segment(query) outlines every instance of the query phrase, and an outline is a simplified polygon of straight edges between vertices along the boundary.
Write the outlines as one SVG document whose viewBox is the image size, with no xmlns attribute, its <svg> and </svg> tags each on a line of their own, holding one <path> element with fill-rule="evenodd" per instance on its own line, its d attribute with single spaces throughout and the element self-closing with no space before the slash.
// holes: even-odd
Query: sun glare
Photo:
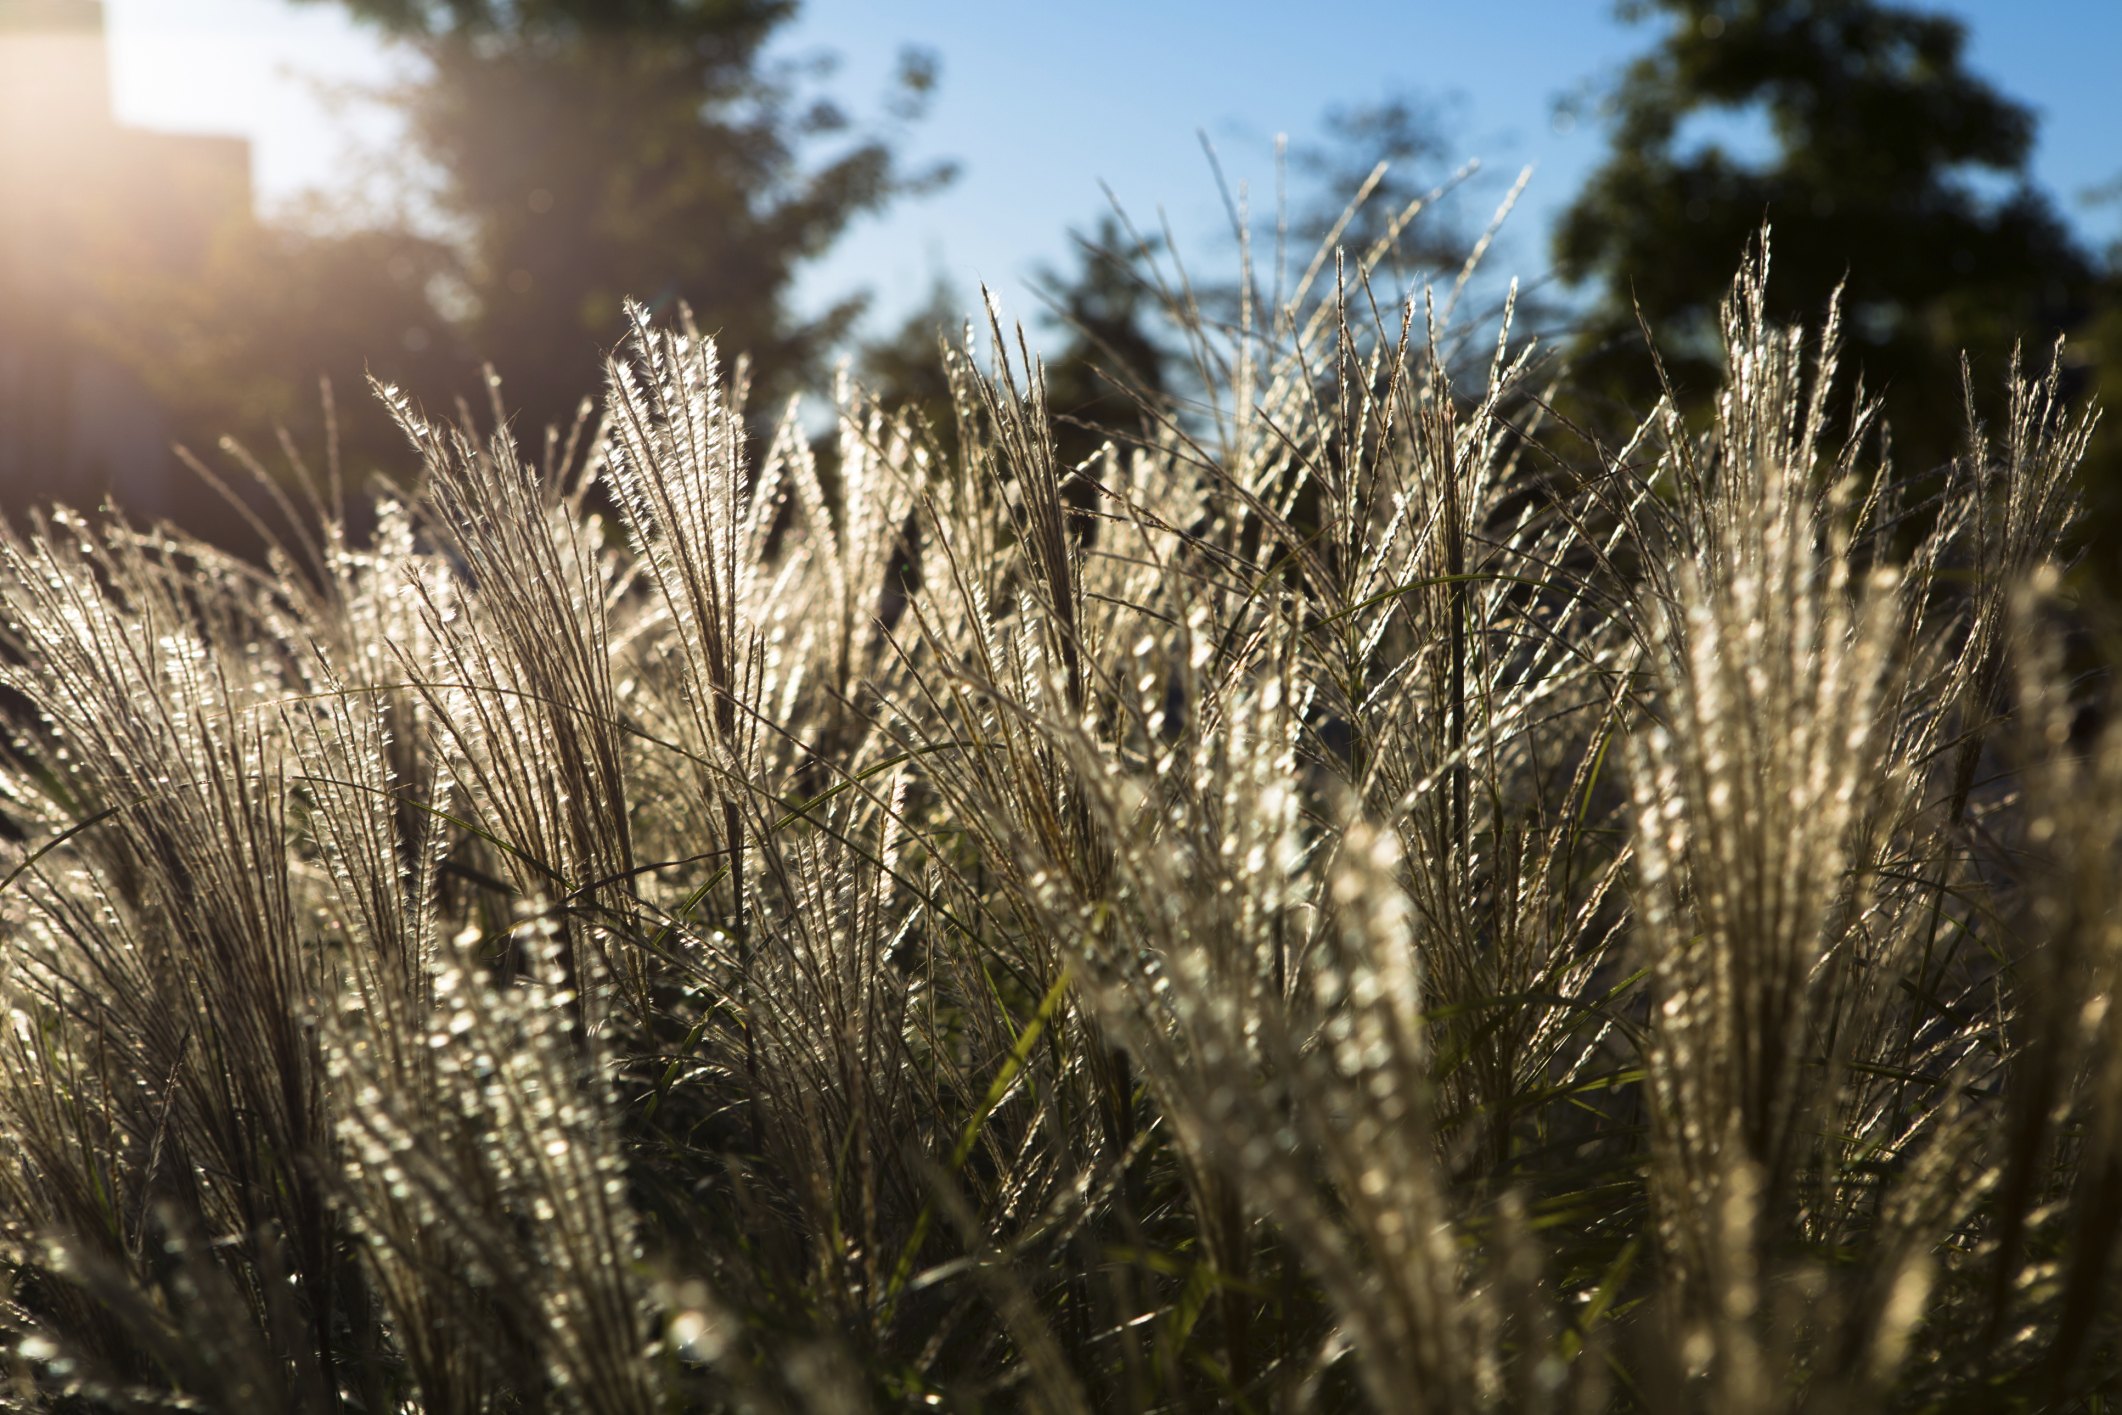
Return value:
<svg viewBox="0 0 2122 1415">
<path fill-rule="evenodd" d="M 344 187 L 353 153 L 388 149 L 398 131 L 394 117 L 384 105 L 354 101 L 353 95 L 385 85 L 400 75 L 400 61 L 334 6 L 296 6 L 280 0 L 189 0 L 178 6 L 159 0 L 113 0 L 106 6 L 110 103 L 120 122 L 137 127 L 188 133 L 240 134 L 251 140 L 256 189 L 268 207 L 306 190 Z"/>
</svg>

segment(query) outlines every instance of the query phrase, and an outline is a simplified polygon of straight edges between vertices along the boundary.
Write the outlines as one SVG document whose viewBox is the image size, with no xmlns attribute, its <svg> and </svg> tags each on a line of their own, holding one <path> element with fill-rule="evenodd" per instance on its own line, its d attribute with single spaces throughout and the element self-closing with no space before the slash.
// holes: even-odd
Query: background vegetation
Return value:
<svg viewBox="0 0 2122 1415">
<path fill-rule="evenodd" d="M 178 278 L 122 268 L 80 299 L 100 339 L 149 381 L 195 449 L 229 436 L 267 447 L 285 425 L 312 456 L 322 440 L 317 377 L 340 388 L 338 441 L 359 466 L 390 466 L 397 433 L 353 394 L 372 371 L 438 407 L 485 399 L 481 362 L 496 361 L 523 429 L 568 423 L 612 339 L 622 298 L 693 306 L 729 348 L 746 350 L 762 415 L 798 388 L 822 388 L 833 359 L 851 355 L 880 395 L 939 410 L 935 338 L 977 304 L 976 290 L 948 290 L 903 328 L 851 344 L 863 291 L 806 318 L 790 311 L 794 276 L 862 215 L 950 181 L 949 164 L 912 168 L 897 153 L 943 76 L 934 56 L 909 49 L 872 120 L 857 120 L 825 70 L 775 59 L 769 43 L 795 13 L 789 0 L 739 4 L 342 0 L 417 60 L 388 100 L 406 119 L 399 212 L 284 221 L 229 231 L 204 268 Z M 1733 254 L 1765 220 L 1783 234 L 1777 318 L 1816 320 L 1831 290 L 1845 288 L 1852 369 L 1885 401 L 1904 462 L 1935 467 L 1965 449 L 1961 356 L 1971 361 L 1978 401 L 2002 385 L 2013 347 L 2074 335 L 2065 378 L 2072 396 L 2091 396 L 2119 360 L 2112 336 L 2122 281 L 2112 252 L 2087 249 L 2028 176 L 2035 110 L 1969 71 L 1957 20 L 1886 0 L 1649 0 L 1620 8 L 1645 29 L 1644 56 L 1571 102 L 1607 128 L 1611 154 L 1568 207 L 1552 238 L 1559 288 L 1539 290 L 1519 318 L 1576 355 L 1568 420 L 1611 443 L 1660 389 L 1642 334 L 1656 334 L 1680 405 L 1699 421 L 1715 384 L 1716 312 Z M 1190 355 L 1147 294 L 1140 258 L 1164 238 L 1086 211 L 1086 261 L 1048 281 L 1061 334 L 1050 350 L 1062 427 L 1123 412 L 1100 373 L 1184 394 Z M 1452 189 L 1450 109 L 1405 93 L 1325 114 L 1320 138 L 1288 153 L 1288 204 L 1277 218 L 1292 251 L 1316 248 L 1382 159 L 1377 192 L 1337 239 L 1366 251 L 1410 198 Z M 1399 232 L 1377 267 L 1394 296 L 1463 264 L 1482 226 L 1449 198 Z M 2122 479 L 2114 433 L 2101 435 L 2083 477 L 2092 525 L 2107 525 Z M 1211 320 L 1235 320 L 1235 301 L 1196 291 Z M 1227 269 L 1232 254 L 1190 252 L 1198 269 Z"/>
<path fill-rule="evenodd" d="M 657 310 L 631 304 L 590 414 L 543 431 L 489 384 L 474 403 L 378 380 L 403 475 L 359 485 L 340 455 L 257 475 L 274 508 L 250 557 L 171 529 L 61 510 L 0 534 L 0 997 L 0 1306 L 7 1405 L 26 1409 L 427 1412 L 951 1409 L 2098 1410 L 2122 1381 L 2114 1256 L 2122 1233 L 2122 738 L 2104 677 L 2080 672 L 2102 620 L 2073 566 L 2099 426 L 2083 399 L 2094 365 L 1996 346 L 1970 371 L 1884 338 L 1931 326 L 1902 285 L 1815 289 L 1819 230 L 1757 235 L 1720 301 L 1670 307 L 1671 356 L 1644 386 L 1598 322 L 1553 342 L 1468 314 L 1485 236 L 1433 216 L 1405 174 L 1349 207 L 1291 220 L 1321 244 L 1218 282 L 1116 215 L 1055 290 L 1075 341 L 1046 370 L 1020 330 L 914 331 L 837 385 L 828 420 L 783 400 L 820 346 L 777 314 L 786 262 L 758 278 L 759 363 L 701 331 L 675 283 Z M 1622 127 L 1684 110 L 1690 82 L 1807 111 L 1802 63 L 1753 88 L 1693 51 L 1697 36 L 1797 45 L 1828 25 L 1884 27 L 1844 83 L 1966 95 L 1951 32 L 1851 1 L 1687 7 Z M 648 6 L 674 86 L 728 80 L 765 123 L 757 241 L 819 191 L 814 238 L 901 182 L 880 145 L 812 188 L 786 170 L 793 113 L 740 86 L 779 7 Z M 635 32 L 571 7 L 375 7 L 436 54 L 433 130 L 495 72 L 607 76 Z M 391 248 L 467 300 L 438 325 L 467 344 L 511 317 L 490 278 L 537 224 L 467 196 L 465 244 Z M 659 202 L 723 190 L 730 110 L 673 102 L 640 120 L 694 125 L 687 153 L 588 208 L 660 231 Z M 1959 159 L 1881 137 L 1911 191 L 1976 223 L 2008 217 L 1932 169 Z M 1588 204 L 1701 176 L 1655 142 L 1618 158 Z M 594 338 L 603 298 L 586 283 L 523 338 Z M 1419 157 L 1419 123 L 1388 108 L 1347 118 Z M 2096 266 L 2065 249 L 2052 272 L 2100 309 Z M 1884 407 L 1849 367 L 1903 353 Z M 512 101 L 564 103 L 582 90 L 540 79 Z M 1976 93 L 1974 118 L 2011 128 L 2009 101 Z"/>
</svg>

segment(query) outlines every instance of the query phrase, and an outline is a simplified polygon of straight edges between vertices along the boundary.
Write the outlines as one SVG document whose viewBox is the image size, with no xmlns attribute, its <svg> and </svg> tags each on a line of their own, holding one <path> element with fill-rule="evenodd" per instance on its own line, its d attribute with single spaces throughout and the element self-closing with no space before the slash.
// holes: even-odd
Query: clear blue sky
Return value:
<svg viewBox="0 0 2122 1415">
<path fill-rule="evenodd" d="M 1233 181 L 1249 181 L 1257 209 L 1272 206 L 1274 134 L 1306 140 L 1328 107 L 1410 93 L 1446 103 L 1460 153 L 1483 160 L 1490 183 L 1473 194 L 1491 201 L 1526 163 L 1537 170 L 1498 259 L 1529 278 L 1545 271 L 1547 222 L 1601 155 L 1603 137 L 1594 123 L 1559 132 L 1552 119 L 1556 97 L 1608 77 L 1652 40 L 1651 29 L 1618 24 L 1606 0 L 1312 0 L 1303 7 L 1252 0 L 1079 0 L 1056 6 L 1021 0 L 810 0 L 776 48 L 786 57 L 835 50 L 843 60 L 828 89 L 858 113 L 874 114 L 898 48 L 916 42 L 941 54 L 943 80 L 929 117 L 906 135 L 910 157 L 957 159 L 964 171 L 951 189 L 861 224 L 807 276 L 800 298 L 819 305 L 855 286 L 875 288 L 879 322 L 918 306 L 939 273 L 968 292 L 984 280 L 1020 315 L 1035 309 L 1022 282 L 1039 264 L 1068 264 L 1067 227 L 1089 225 L 1104 208 L 1100 180 L 1143 222 L 1165 209 L 1184 244 L 1226 260 L 1222 208 L 1195 134 L 1209 132 Z M 109 0 L 120 116 L 146 126 L 245 133 L 253 139 L 260 198 L 270 206 L 361 178 L 389 153 L 390 119 L 380 111 L 329 112 L 310 83 L 371 84 L 390 77 L 398 62 L 329 3 L 295 5 L 283 0 Z M 2122 237 L 2122 203 L 2085 210 L 2077 194 L 2122 174 L 2122 0 L 1932 0 L 1969 24 L 1971 67 L 2041 114 L 2035 176 L 2095 244 Z"/>
</svg>

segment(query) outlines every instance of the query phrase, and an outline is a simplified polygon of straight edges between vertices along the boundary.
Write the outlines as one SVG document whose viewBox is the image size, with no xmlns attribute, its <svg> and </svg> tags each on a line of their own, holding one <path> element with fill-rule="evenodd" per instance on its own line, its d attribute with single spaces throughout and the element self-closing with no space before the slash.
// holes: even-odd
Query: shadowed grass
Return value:
<svg viewBox="0 0 2122 1415">
<path fill-rule="evenodd" d="M 1203 384 L 1075 468 L 1057 463 L 1038 365 L 999 323 L 945 355 L 958 406 L 955 452 L 844 382 L 833 433 L 815 447 L 791 407 L 757 456 L 713 341 L 636 313 L 595 432 L 531 467 L 505 432 L 437 422 L 383 388 L 422 468 L 357 547 L 329 509 L 262 572 L 165 533 L 63 513 L 0 542 L 13 737 L 0 788 L 13 839 L 0 858 L 0 1246 L 9 1408 L 435 1412 L 948 1409 L 1807 1410 L 2082 1408 L 2122 1377 L 2111 1261 L 2121 1233 L 2122 742 L 2061 676 L 2056 569 L 2089 421 L 2016 373 L 2011 417 L 1918 485 L 1888 464 L 1868 413 L 1834 428 L 1835 340 L 1769 325 L 1765 240 L 1726 306 L 1727 386 L 1707 427 L 1660 403 L 1623 448 L 1573 452 L 1542 414 L 1562 371 L 1501 326 L 1485 362 L 1428 298 L 1381 299 L 1364 264 L 1316 261 L 1295 304 L 1209 324 L 1181 273 L 1170 288 Z"/>
</svg>

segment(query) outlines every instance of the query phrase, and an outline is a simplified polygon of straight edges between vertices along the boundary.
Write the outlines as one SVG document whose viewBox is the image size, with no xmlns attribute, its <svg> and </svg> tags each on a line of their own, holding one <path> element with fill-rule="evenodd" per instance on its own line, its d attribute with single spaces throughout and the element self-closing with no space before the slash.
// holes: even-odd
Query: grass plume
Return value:
<svg viewBox="0 0 2122 1415">
<path fill-rule="evenodd" d="M 844 379 L 824 438 L 792 407 L 754 442 L 742 374 L 692 323 L 634 312 L 599 414 L 534 464 L 501 419 L 438 421 L 384 388 L 420 471 L 356 545 L 331 503 L 261 570 L 161 529 L 61 512 L 0 540 L 11 745 L 0 765 L 0 1261 L 10 1409 L 443 1412 L 953 1409 L 1775 1410 L 2084 1408 L 2122 1377 L 2117 878 L 2122 735 L 2062 667 L 2059 545 L 2091 419 L 2015 369 L 2010 416 L 1946 469 L 1896 470 L 1863 398 L 1842 397 L 1834 313 L 1813 336 L 1767 320 L 1765 238 L 1725 306 L 1725 387 L 1706 425 L 1661 402 L 1622 447 L 1587 447 L 1546 413 L 1563 370 L 1515 333 L 1507 303 L 1485 358 L 1427 295 L 1381 301 L 1368 264 L 1323 255 L 1291 304 L 1212 324 L 1182 272 L 1164 290 L 1199 368 L 1198 399 L 1157 403 L 1079 466 L 1058 462 L 1037 360 L 999 321 L 946 352 L 958 430 L 949 447 Z"/>
</svg>

